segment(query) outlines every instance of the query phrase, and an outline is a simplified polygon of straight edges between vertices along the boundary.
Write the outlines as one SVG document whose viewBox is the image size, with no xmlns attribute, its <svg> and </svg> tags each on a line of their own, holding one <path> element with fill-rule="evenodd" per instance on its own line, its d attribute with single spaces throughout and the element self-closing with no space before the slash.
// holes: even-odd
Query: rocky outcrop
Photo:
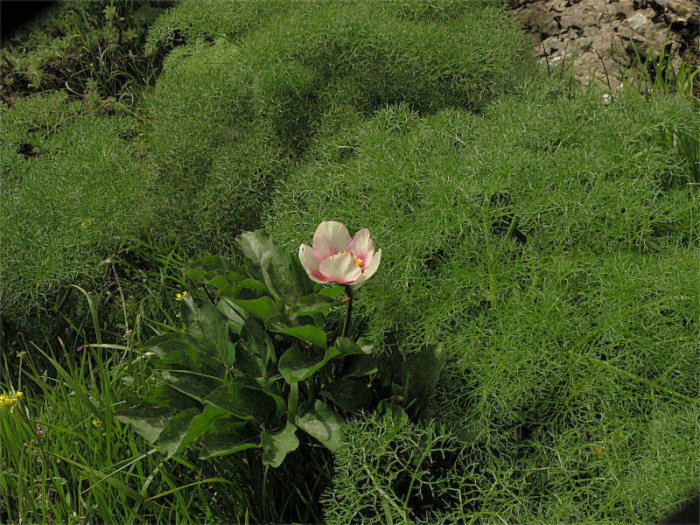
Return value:
<svg viewBox="0 0 700 525">
<path fill-rule="evenodd" d="M 700 0 L 512 0 L 516 15 L 523 26 L 532 33 L 541 60 L 550 65 L 562 64 L 565 60 L 571 67 L 577 80 L 585 83 L 597 79 L 616 87 L 631 65 L 647 58 L 654 60 L 662 53 L 668 60 L 669 66 L 677 69 L 685 59 L 700 68 Z"/>
</svg>

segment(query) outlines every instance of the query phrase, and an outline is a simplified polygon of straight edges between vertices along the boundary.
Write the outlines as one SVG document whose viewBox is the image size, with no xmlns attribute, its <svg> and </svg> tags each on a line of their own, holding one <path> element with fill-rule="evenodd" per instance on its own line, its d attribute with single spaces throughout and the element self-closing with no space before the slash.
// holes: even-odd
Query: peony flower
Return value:
<svg viewBox="0 0 700 525">
<path fill-rule="evenodd" d="M 342 223 L 334 221 L 325 221 L 319 225 L 314 235 L 312 247 L 302 244 L 299 250 L 299 258 L 309 277 L 316 282 L 321 283 L 334 282 L 341 285 L 354 285 L 362 283 L 375 273 L 380 262 L 381 256 L 381 249 L 375 253 L 373 241 L 367 228 L 361 229 L 351 238 L 346 227 Z"/>
</svg>

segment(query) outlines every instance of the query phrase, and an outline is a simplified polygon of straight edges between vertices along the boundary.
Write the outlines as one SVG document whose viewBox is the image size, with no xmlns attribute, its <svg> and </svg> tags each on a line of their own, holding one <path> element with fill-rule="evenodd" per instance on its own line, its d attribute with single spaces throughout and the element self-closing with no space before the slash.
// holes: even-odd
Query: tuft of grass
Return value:
<svg viewBox="0 0 700 525">
<path fill-rule="evenodd" d="M 10 105 L 25 96 L 65 89 L 72 97 L 84 100 L 95 109 L 104 112 L 128 113 L 133 110 L 146 86 L 152 85 L 160 69 L 163 53 L 144 52 L 147 27 L 173 2 L 169 0 L 106 2 L 91 0 L 75 0 L 52 7 L 37 21 L 8 40 L 0 52 L 0 75 L 3 79 L 0 100 Z"/>
<path fill-rule="evenodd" d="M 46 522 L 82 523 L 97 522 L 122 523 L 200 521 L 211 523 L 223 520 L 241 523 L 245 512 L 245 501 L 239 492 L 231 489 L 241 474 L 236 463 L 224 460 L 214 465 L 192 464 L 193 458 L 183 457 L 167 460 L 111 416 L 127 399 L 134 389 L 143 388 L 148 371 L 144 361 L 135 351 L 133 334 L 101 343 L 85 344 L 76 347 L 70 344 L 29 345 L 15 355 L 3 354 L 3 372 L 0 376 L 0 390 L 21 390 L 26 394 L 14 412 L 0 409 L 0 433 L 4 442 L 0 452 L 0 519 L 3 523 Z M 99 318 L 90 294 L 85 294 L 88 308 Z M 86 339 L 86 333 L 80 330 L 74 335 Z M 80 326 L 80 319 L 74 319 L 74 325 Z"/>
<path fill-rule="evenodd" d="M 632 41 L 630 41 L 631 51 L 633 55 L 633 61 L 628 71 L 623 75 L 622 82 L 623 89 L 647 94 L 654 93 L 679 93 L 689 96 L 700 95 L 700 71 L 691 59 L 682 60 L 678 65 L 674 64 L 673 57 L 670 53 L 671 45 L 663 42 L 655 51 L 643 51 Z"/>
</svg>

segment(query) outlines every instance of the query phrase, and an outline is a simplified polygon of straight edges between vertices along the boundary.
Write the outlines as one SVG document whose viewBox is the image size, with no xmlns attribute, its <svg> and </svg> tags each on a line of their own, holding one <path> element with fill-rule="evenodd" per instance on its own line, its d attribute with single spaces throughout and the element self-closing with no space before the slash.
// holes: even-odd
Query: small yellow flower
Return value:
<svg viewBox="0 0 700 525">
<path fill-rule="evenodd" d="M 23 393 L 21 391 L 13 395 L 0 394 L 0 408 L 7 410 L 12 414 L 20 401 L 23 397 Z"/>
<path fill-rule="evenodd" d="M 90 217 L 85 219 L 81 222 L 81 226 L 83 229 L 87 229 L 94 221 L 94 218 Z"/>
<path fill-rule="evenodd" d="M 94 427 L 100 427 L 102 426 L 102 422 L 99 420 L 95 418 L 91 420 L 93 421 L 91 422 Z"/>
<path fill-rule="evenodd" d="M 185 291 L 184 292 L 176 294 L 176 301 L 182 301 L 184 298 L 189 296 L 189 292 Z"/>
</svg>

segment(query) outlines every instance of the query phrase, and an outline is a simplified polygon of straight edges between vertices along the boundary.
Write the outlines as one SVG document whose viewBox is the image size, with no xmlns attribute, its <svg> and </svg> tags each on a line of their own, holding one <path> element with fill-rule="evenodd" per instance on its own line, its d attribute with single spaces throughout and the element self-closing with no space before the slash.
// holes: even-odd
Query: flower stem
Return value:
<svg viewBox="0 0 700 525">
<path fill-rule="evenodd" d="M 352 289 L 350 285 L 345 285 L 345 292 L 346 294 L 343 300 L 346 304 L 346 310 L 343 328 L 342 330 L 341 337 L 346 337 L 350 329 L 352 309 L 353 293 Z"/>
</svg>

